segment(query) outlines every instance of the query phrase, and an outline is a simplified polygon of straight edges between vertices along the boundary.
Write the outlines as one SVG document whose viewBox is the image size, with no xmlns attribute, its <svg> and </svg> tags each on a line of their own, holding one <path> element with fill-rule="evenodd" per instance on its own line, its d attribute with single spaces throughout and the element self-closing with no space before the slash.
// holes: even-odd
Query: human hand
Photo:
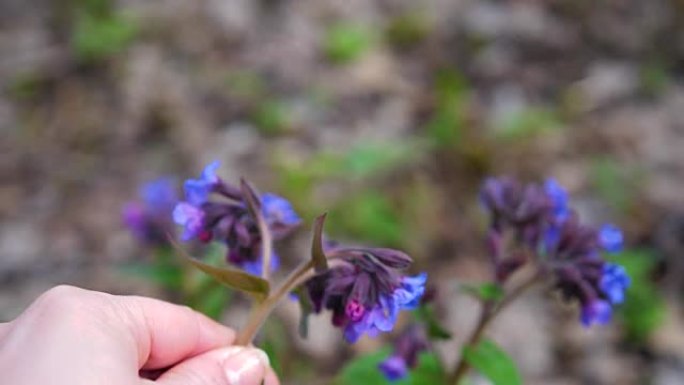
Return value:
<svg viewBox="0 0 684 385">
<path fill-rule="evenodd" d="M 235 336 L 233 331 L 188 308 L 148 298 L 131 296 L 118 296 L 66 286 L 59 286 L 46 292 L 15 320 L 0 325 L 0 383 L 11 385 L 155 385 L 278 385 L 278 380 L 269 365 L 267 356 L 259 349 L 231 346 Z M 146 379 L 148 373 L 164 370 L 156 380 Z"/>
</svg>

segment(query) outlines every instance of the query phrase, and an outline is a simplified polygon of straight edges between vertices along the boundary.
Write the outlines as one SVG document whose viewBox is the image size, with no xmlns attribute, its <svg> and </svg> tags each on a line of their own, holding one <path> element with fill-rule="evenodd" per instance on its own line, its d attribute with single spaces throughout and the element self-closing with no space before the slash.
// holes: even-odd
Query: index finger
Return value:
<svg viewBox="0 0 684 385">
<path fill-rule="evenodd" d="M 115 297 L 130 313 L 128 329 L 133 333 L 138 357 L 138 368 L 146 370 L 164 368 L 207 351 L 232 344 L 235 338 L 234 331 L 217 323 L 204 315 L 189 308 L 145 297 L 128 296 L 130 297 Z"/>
</svg>

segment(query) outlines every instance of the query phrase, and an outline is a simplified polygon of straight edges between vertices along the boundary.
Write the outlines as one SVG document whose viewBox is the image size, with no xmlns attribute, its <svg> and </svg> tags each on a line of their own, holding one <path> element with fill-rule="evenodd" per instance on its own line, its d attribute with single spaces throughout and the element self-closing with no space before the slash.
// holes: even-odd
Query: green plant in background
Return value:
<svg viewBox="0 0 684 385">
<path fill-rule="evenodd" d="M 419 140 L 410 140 L 379 143 L 370 142 L 357 145 L 342 153 L 322 152 L 315 154 L 304 162 L 295 164 L 279 161 L 280 188 L 293 198 L 293 203 L 307 216 L 312 216 L 323 207 L 323 202 L 317 202 L 315 198 L 315 187 L 329 182 L 344 184 L 349 191 L 334 202 L 325 202 L 332 214 L 328 227 L 339 233 L 351 235 L 367 241 L 380 242 L 395 246 L 402 245 L 405 240 L 405 218 L 390 195 L 378 192 L 369 181 L 377 177 L 415 161 L 424 154 L 426 146 Z M 414 207 L 407 203 L 406 208 Z"/>
<path fill-rule="evenodd" d="M 608 204 L 620 213 L 627 213 L 633 207 L 639 187 L 642 181 L 641 173 L 635 169 L 626 167 L 618 163 L 616 160 L 608 158 L 598 158 L 593 161 L 590 175 L 593 186 L 604 202 Z"/>
<path fill-rule="evenodd" d="M 432 33 L 432 26 L 426 16 L 420 12 L 406 12 L 391 19 L 385 30 L 385 39 L 393 46 L 400 49 L 407 49 L 416 46 L 426 39 Z"/>
<path fill-rule="evenodd" d="M 661 94 L 667 87 L 671 77 L 667 67 L 662 60 L 652 59 L 643 64 L 640 69 L 640 85 L 642 90 L 648 95 L 655 96 Z"/>
<path fill-rule="evenodd" d="M 258 73 L 247 70 L 242 70 L 240 71 L 230 71 L 225 76 L 225 83 L 226 91 L 230 93 L 230 95 L 241 100 L 248 101 L 256 100 L 257 98 L 264 97 L 267 93 L 267 87 L 265 81 Z"/>
<path fill-rule="evenodd" d="M 257 105 L 252 114 L 252 119 L 258 129 L 263 133 L 267 135 L 275 135 L 284 132 L 291 124 L 288 117 L 286 108 L 281 102 L 274 100 L 265 100 Z"/>
<path fill-rule="evenodd" d="M 662 294 L 652 280 L 652 275 L 658 262 L 656 255 L 651 250 L 643 249 L 634 249 L 615 255 L 612 260 L 621 264 L 626 270 L 632 281 L 632 285 L 627 292 L 627 297 L 624 305 L 620 312 L 623 320 L 627 336 L 632 341 L 636 343 L 642 343 L 663 323 L 666 313 L 666 304 Z"/>
<path fill-rule="evenodd" d="M 330 26 L 326 32 L 323 43 L 323 50 L 327 58 L 334 63 L 343 64 L 352 62 L 360 58 L 362 54 L 368 51 L 371 46 L 373 41 L 373 37 L 370 31 L 366 28 L 356 24 L 345 22 L 339 22 Z"/>
<path fill-rule="evenodd" d="M 463 131 L 465 128 L 465 117 L 467 117 L 466 109 L 470 99 L 470 88 L 462 75 L 454 70 L 442 70 L 437 73 L 434 86 L 434 96 L 436 101 L 435 109 L 431 117 L 427 122 L 425 129 L 428 137 L 435 146 L 445 148 L 454 148 L 458 146 L 463 136 Z"/>
<path fill-rule="evenodd" d="M 561 120 L 556 112 L 548 108 L 536 106 L 538 107 L 529 107 L 511 114 L 498 123 L 494 130 L 496 137 L 507 140 L 522 140 L 559 130 L 562 126 Z"/>
<path fill-rule="evenodd" d="M 387 195 L 376 191 L 365 190 L 355 194 L 337 203 L 331 213 L 332 217 L 340 219 L 330 222 L 330 229 L 337 233 L 346 234 L 362 240 L 380 242 L 389 246 L 396 246 L 401 245 L 405 234 L 404 222 Z"/>
<path fill-rule="evenodd" d="M 133 41 L 138 31 L 137 23 L 131 15 L 116 10 L 110 0 L 75 0 L 74 5 L 74 23 L 71 38 L 71 43 L 75 53 L 80 60 L 86 62 L 95 62 L 116 55 L 128 47 Z"/>
</svg>

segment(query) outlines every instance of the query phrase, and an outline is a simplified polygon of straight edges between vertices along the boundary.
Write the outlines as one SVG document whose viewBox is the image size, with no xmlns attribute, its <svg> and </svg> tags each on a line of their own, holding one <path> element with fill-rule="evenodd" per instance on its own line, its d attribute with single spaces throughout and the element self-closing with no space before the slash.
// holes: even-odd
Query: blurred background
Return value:
<svg viewBox="0 0 684 385">
<path fill-rule="evenodd" d="M 179 185 L 213 159 L 222 160 L 221 177 L 232 182 L 244 175 L 262 189 L 288 197 L 307 223 L 293 241 L 280 246 L 288 265 L 306 257 L 310 220 L 323 211 L 329 211 L 329 231 L 334 237 L 407 250 L 437 286 L 439 311 L 459 341 L 468 335 L 477 304 L 455 292 L 456 283 L 486 279 L 487 269 L 482 240 L 485 218 L 478 205 L 477 191 L 484 176 L 510 174 L 531 182 L 554 176 L 571 191 L 575 208 L 591 223 L 614 222 L 625 230 L 630 249 L 619 257 L 633 278 L 629 299 L 612 326 L 582 329 L 573 306 L 565 306 L 540 289 L 505 311 L 490 334 L 516 359 L 527 384 L 681 384 L 684 380 L 684 320 L 681 307 L 684 281 L 684 2 L 677 0 L 345 0 L 62 0 L 0 1 L 0 322 L 15 318 L 39 293 L 60 282 L 114 293 L 147 295 L 189 303 L 236 328 L 245 318 L 246 300 L 210 286 L 183 270 L 172 262 L 162 264 L 122 226 L 121 210 L 125 202 L 137 199 L 140 184 L 161 176 L 173 176 Z M 297 305 L 283 304 L 264 330 L 262 344 L 274 357 L 285 384 L 331 384 L 344 358 L 377 348 L 378 340 L 346 347 L 326 316 L 315 317 L 309 341 L 296 338 Z M 438 347 L 446 363 L 456 359 L 457 343 L 450 342 Z"/>
</svg>

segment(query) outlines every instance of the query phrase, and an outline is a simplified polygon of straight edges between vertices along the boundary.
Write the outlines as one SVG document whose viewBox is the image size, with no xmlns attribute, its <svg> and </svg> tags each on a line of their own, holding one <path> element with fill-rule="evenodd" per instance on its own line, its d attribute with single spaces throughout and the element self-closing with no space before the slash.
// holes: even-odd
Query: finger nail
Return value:
<svg viewBox="0 0 684 385">
<path fill-rule="evenodd" d="M 264 379 L 269 362 L 268 358 L 264 352 L 254 348 L 234 347 L 229 349 L 224 359 L 223 364 L 229 385 L 261 385 Z"/>
</svg>

